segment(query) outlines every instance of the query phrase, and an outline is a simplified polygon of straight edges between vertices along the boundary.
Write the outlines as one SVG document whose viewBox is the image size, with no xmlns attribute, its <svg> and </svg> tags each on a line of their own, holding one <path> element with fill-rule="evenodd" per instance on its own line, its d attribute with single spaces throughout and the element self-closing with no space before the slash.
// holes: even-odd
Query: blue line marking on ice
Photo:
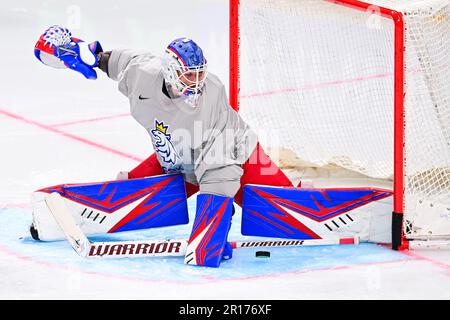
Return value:
<svg viewBox="0 0 450 320">
<path fill-rule="evenodd" d="M 87 259 L 81 258 L 74 252 L 66 241 L 44 242 L 34 241 L 27 231 L 32 220 L 31 211 L 17 208 L 5 208 L 0 210 L 1 223 L 0 228 L 0 246 L 18 256 L 46 262 L 59 267 L 76 268 L 84 272 L 94 273 L 120 277 L 142 279 L 140 280 L 198 283 L 221 280 L 228 280 L 257 277 L 271 276 L 285 273 L 300 272 L 365 264 L 384 263 L 411 259 L 405 255 L 375 244 L 363 243 L 357 246 L 350 245 L 311 247 L 281 248 L 269 248 L 263 249 L 271 252 L 271 257 L 267 259 L 255 258 L 255 252 L 259 250 L 255 248 L 244 248 L 233 251 L 233 259 L 223 262 L 218 269 L 189 266 L 185 265 L 183 257 Z M 178 238 L 187 238 L 190 232 L 195 212 L 195 197 L 189 200 L 190 223 L 186 225 L 168 227 L 142 231 L 136 231 L 89 237 L 95 241 L 103 241 L 119 239 L 124 240 Z M 237 207 L 230 233 L 229 240 L 252 239 L 258 239 L 241 236 L 240 231 L 241 210 Z"/>
</svg>

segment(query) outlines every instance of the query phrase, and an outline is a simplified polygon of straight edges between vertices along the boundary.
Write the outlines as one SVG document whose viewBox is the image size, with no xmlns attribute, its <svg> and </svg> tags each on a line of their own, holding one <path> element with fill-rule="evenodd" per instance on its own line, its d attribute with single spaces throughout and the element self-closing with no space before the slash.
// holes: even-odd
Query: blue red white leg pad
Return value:
<svg viewBox="0 0 450 320">
<path fill-rule="evenodd" d="M 307 240 L 308 239 L 322 239 L 356 235 L 361 236 L 363 232 L 368 232 L 369 219 L 375 214 L 386 212 L 390 213 L 390 208 L 392 197 L 392 191 L 378 188 L 339 188 L 317 189 L 284 188 L 258 185 L 245 185 L 244 190 L 241 231 L 243 235 Z"/>
<path fill-rule="evenodd" d="M 199 194 L 197 197 L 197 209 L 192 231 L 189 240 L 185 258 L 185 264 L 213 267 L 219 267 L 223 258 L 231 258 L 231 246 L 227 246 L 227 237 L 231 226 L 233 198 L 208 194 Z"/>
<path fill-rule="evenodd" d="M 33 223 L 39 235 L 39 240 L 57 240 L 65 238 L 63 234 L 50 213 L 44 201 L 45 195 L 56 191 L 63 197 L 70 212 L 81 229 L 86 235 L 110 233 L 185 224 L 189 223 L 186 194 L 183 176 L 178 174 L 170 174 L 151 177 L 118 181 L 110 181 L 98 183 L 60 185 L 46 188 L 36 191 L 33 195 Z"/>
</svg>

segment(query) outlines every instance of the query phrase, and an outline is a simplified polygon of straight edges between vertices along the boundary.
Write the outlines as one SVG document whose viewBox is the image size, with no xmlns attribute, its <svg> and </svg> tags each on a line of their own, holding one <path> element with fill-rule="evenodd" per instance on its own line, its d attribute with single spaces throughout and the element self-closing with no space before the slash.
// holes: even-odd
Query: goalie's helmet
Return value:
<svg viewBox="0 0 450 320">
<path fill-rule="evenodd" d="M 164 76 L 165 80 L 175 91 L 179 95 L 190 97 L 197 97 L 201 94 L 207 74 L 207 62 L 200 47 L 192 40 L 187 38 L 180 38 L 171 42 L 166 49 L 163 60 Z"/>
</svg>

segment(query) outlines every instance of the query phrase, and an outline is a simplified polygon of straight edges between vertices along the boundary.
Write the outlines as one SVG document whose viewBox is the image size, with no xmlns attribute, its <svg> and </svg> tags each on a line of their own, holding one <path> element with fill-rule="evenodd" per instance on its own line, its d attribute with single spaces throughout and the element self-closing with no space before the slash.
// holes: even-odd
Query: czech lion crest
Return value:
<svg viewBox="0 0 450 320">
<path fill-rule="evenodd" d="M 155 150 L 167 166 L 162 167 L 168 171 L 177 171 L 181 168 L 180 161 L 180 157 L 176 151 L 171 141 L 171 135 L 167 131 L 169 127 L 164 125 L 164 123 L 159 121 L 155 119 L 155 129 L 151 130 L 151 133 L 153 137 L 153 142 Z"/>
</svg>

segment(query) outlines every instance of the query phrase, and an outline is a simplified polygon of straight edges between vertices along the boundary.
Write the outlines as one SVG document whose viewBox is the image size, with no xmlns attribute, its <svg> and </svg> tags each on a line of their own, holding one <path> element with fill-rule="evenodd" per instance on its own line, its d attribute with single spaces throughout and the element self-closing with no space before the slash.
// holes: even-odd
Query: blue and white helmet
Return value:
<svg viewBox="0 0 450 320">
<path fill-rule="evenodd" d="M 207 62 L 200 47 L 192 40 L 187 38 L 180 38 L 171 42 L 166 49 L 163 60 L 163 70 L 165 81 L 171 85 L 171 86 L 178 95 L 187 97 L 191 96 L 198 97 L 201 93 L 207 74 Z"/>
</svg>

